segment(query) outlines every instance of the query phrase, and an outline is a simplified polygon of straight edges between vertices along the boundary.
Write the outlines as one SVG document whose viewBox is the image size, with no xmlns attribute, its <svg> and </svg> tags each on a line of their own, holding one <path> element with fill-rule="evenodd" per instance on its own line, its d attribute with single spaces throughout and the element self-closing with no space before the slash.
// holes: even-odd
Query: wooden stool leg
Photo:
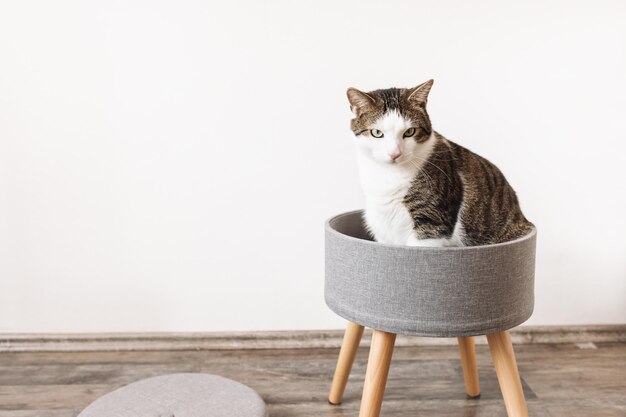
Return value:
<svg viewBox="0 0 626 417">
<path fill-rule="evenodd" d="M 393 351 L 396 335 L 382 331 L 374 330 L 372 338 L 366 373 L 359 417 L 379 417 L 386 383 Z"/>
<path fill-rule="evenodd" d="M 508 417 L 528 417 L 528 411 L 522 388 L 521 382 L 512 345 L 509 333 L 506 331 L 496 333 L 488 334 L 487 338 L 506 408 Z"/>
<path fill-rule="evenodd" d="M 362 336 L 364 330 L 363 326 L 350 322 L 349 321 L 345 332 L 336 367 L 328 399 L 330 404 L 337 405 L 342 402 L 343 395 Z"/>
<path fill-rule="evenodd" d="M 476 355 L 474 342 L 474 338 L 470 336 L 471 337 L 458 337 L 459 348 L 465 383 L 467 395 L 470 398 L 478 398 L 480 395 L 480 388 L 478 374 Z"/>
</svg>

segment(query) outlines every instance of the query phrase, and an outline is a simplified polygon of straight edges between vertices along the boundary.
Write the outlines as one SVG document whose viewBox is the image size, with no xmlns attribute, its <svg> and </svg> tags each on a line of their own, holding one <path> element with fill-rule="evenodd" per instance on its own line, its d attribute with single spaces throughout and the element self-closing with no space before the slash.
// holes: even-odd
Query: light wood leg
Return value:
<svg viewBox="0 0 626 417">
<path fill-rule="evenodd" d="M 379 417 L 380 412 L 391 360 L 396 337 L 395 334 L 382 331 L 374 330 L 372 338 L 363 392 L 359 417 Z"/>
<path fill-rule="evenodd" d="M 364 330 L 363 326 L 350 322 L 349 321 L 345 332 L 336 367 L 328 399 L 330 404 L 337 405 L 342 402 L 343 396 L 351 370 Z"/>
<path fill-rule="evenodd" d="M 504 331 L 487 335 L 487 338 L 506 408 L 508 417 L 528 417 L 528 412 L 514 353 L 509 333 Z"/>
<path fill-rule="evenodd" d="M 478 398 L 480 395 L 480 388 L 478 374 L 476 355 L 474 342 L 474 338 L 470 336 L 471 337 L 458 337 L 458 342 L 466 389 L 467 395 L 470 398 Z"/>
</svg>

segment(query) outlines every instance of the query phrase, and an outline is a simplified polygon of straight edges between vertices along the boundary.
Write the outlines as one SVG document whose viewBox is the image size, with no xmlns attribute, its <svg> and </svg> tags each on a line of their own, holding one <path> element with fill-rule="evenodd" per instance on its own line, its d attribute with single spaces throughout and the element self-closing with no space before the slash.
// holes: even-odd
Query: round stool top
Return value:
<svg viewBox="0 0 626 417">
<path fill-rule="evenodd" d="M 451 337 L 480 335 L 506 330 L 519 325 L 531 316 L 534 305 L 534 281 L 536 230 L 514 241 L 490 245 L 462 247 L 417 247 L 383 244 L 373 241 L 365 229 L 361 210 L 337 215 L 326 222 L 325 245 L 325 300 L 330 309 L 350 321 L 375 329 L 400 334 L 436 337 Z"/>
<path fill-rule="evenodd" d="M 265 404 L 259 395 L 253 390 L 245 385 L 220 376 L 204 374 L 184 373 L 154 377 L 138 381 L 118 389 L 99 398 L 82 411 L 78 417 L 268 417 Z"/>
</svg>

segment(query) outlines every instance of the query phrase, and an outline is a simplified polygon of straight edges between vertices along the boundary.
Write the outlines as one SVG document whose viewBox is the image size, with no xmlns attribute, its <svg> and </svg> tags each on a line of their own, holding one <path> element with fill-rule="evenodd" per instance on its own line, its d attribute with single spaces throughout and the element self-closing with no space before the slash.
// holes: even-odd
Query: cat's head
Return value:
<svg viewBox="0 0 626 417">
<path fill-rule="evenodd" d="M 411 160 L 412 155 L 419 151 L 431 137 L 432 129 L 429 117 L 426 110 L 426 105 L 429 92 L 433 84 L 433 79 L 408 90 L 393 88 L 373 91 L 365 93 L 353 88 L 347 89 L 347 94 L 354 117 L 351 121 L 351 128 L 356 138 L 356 143 L 367 155 L 380 162 L 392 164 L 400 164 Z"/>
</svg>

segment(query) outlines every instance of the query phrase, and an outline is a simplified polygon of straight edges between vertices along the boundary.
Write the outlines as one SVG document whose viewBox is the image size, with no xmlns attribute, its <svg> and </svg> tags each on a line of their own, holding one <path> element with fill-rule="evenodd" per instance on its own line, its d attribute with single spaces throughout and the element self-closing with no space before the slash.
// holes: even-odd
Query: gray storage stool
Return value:
<svg viewBox="0 0 626 417">
<path fill-rule="evenodd" d="M 375 417 L 379 416 L 396 334 L 435 337 L 457 337 L 468 397 L 478 397 L 480 393 L 473 336 L 486 335 L 509 417 L 526 417 L 527 410 L 512 346 L 507 330 L 524 322 L 532 314 L 534 303 L 534 279 L 536 231 L 514 241 L 484 246 L 431 248 L 390 245 L 374 242 L 365 230 L 361 210 L 334 216 L 327 222 L 325 235 L 326 249 L 325 300 L 332 310 L 349 321 L 340 352 L 329 397 L 330 404 L 340 404 L 350 371 L 365 326 L 374 329 L 372 338 L 359 417 Z"/>
<path fill-rule="evenodd" d="M 253 390 L 245 385 L 223 377 L 205 374 L 184 373 L 153 377 L 135 382 L 114 391 L 99 398 L 82 411 L 78 417 L 268 417 L 265 404 L 259 395 Z"/>
</svg>

